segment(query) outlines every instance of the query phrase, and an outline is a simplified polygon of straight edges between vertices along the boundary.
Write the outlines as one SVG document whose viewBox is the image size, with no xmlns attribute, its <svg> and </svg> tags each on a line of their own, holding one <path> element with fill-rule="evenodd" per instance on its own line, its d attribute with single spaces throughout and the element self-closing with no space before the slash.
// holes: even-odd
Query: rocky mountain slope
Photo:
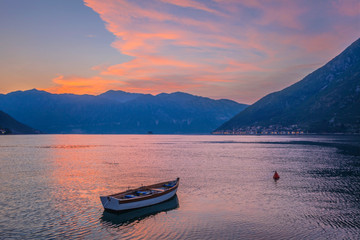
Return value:
<svg viewBox="0 0 360 240">
<path fill-rule="evenodd" d="M 40 132 L 34 129 L 19 122 L 13 118 L 9 115 L 2 111 L 0 111 L 0 134 L 35 134 L 40 133 Z"/>
<path fill-rule="evenodd" d="M 301 131 L 313 133 L 360 133 L 360 39 L 358 39 L 340 54 L 325 65 L 307 76 L 300 81 L 278 92 L 272 93 L 264 97 L 222 125 L 214 131 L 215 133 L 234 132 L 252 133 L 266 131 Z"/>
</svg>

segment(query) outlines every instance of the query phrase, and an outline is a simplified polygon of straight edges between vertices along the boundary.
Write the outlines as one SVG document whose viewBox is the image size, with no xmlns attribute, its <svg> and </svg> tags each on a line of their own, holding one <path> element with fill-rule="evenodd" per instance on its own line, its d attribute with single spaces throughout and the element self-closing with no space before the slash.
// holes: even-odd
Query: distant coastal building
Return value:
<svg viewBox="0 0 360 240">
<path fill-rule="evenodd" d="M 0 135 L 4 135 L 9 134 L 12 132 L 8 129 L 4 128 L 0 128 Z"/>
<path fill-rule="evenodd" d="M 290 127 L 285 127 L 277 125 L 273 125 L 266 127 L 258 126 L 254 126 L 236 129 L 230 130 L 224 130 L 216 131 L 212 132 L 212 134 L 219 135 L 302 135 L 307 133 L 296 125 L 288 126 Z"/>
</svg>

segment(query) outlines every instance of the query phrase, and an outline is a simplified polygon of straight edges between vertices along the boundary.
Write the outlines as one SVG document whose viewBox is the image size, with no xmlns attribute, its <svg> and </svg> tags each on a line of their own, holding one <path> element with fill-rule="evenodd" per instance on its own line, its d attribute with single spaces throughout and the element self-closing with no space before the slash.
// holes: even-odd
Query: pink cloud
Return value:
<svg viewBox="0 0 360 240">
<path fill-rule="evenodd" d="M 199 2 L 191 0 L 162 0 L 160 1 L 164 2 L 178 6 L 188 8 L 193 8 L 195 9 L 204 11 L 212 13 L 217 13 L 219 12 L 215 10 L 207 7 L 207 6 Z"/>
<path fill-rule="evenodd" d="M 355 17 L 360 15 L 360 1 L 356 0 L 352 0 L 342 1 L 338 0 L 336 1 L 332 1 L 332 5 L 333 5 L 335 10 L 339 12 L 341 14 L 346 16 Z"/>
<path fill-rule="evenodd" d="M 122 54 L 131 56 L 131 60 L 110 66 L 101 65 L 93 67 L 94 77 L 87 78 L 62 76 L 54 79 L 54 91 L 97 92 L 113 88 L 131 91 L 141 91 L 149 93 L 185 90 L 207 96 L 219 96 L 213 93 L 223 94 L 223 98 L 228 96 L 247 103 L 252 102 L 268 91 L 283 87 L 297 80 L 298 76 L 305 75 L 309 68 L 293 68 L 299 66 L 327 61 L 329 56 L 336 56 L 345 42 L 344 38 L 349 39 L 355 35 L 351 31 L 359 17 L 351 6 L 359 6 L 355 3 L 337 1 L 332 4 L 320 3 L 320 7 L 310 3 L 305 5 L 303 1 L 219 0 L 206 1 L 188 0 L 147 0 L 142 2 L 126 0 L 84 0 L 85 5 L 97 12 L 105 23 L 107 29 L 117 38 L 111 45 Z M 344 15 L 354 25 L 342 26 L 340 21 L 329 22 L 328 29 L 321 32 L 309 29 L 311 27 L 304 17 L 309 13 L 312 7 L 318 7 L 319 19 L 330 12 L 334 14 L 331 18 L 343 20 Z M 342 38 L 337 37 L 337 33 L 342 33 Z M 319 11 L 327 7 L 329 11 Z M 199 15 L 193 15 L 197 10 Z M 284 74 L 277 72 L 282 70 Z"/>
<path fill-rule="evenodd" d="M 293 29 L 302 30 L 303 26 L 300 20 L 301 15 L 306 12 L 306 5 L 300 2 L 283 0 L 271 1 L 254 1 L 248 0 L 250 1 L 241 1 L 244 5 L 258 9 L 262 12 L 262 16 L 257 22 L 258 24 L 265 25 L 277 25 L 287 27 Z"/>
</svg>

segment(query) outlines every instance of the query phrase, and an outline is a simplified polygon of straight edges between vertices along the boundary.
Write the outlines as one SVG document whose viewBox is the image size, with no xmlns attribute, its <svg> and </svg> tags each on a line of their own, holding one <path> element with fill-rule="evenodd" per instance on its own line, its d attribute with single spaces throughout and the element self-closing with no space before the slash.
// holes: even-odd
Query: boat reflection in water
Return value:
<svg viewBox="0 0 360 240">
<path fill-rule="evenodd" d="M 105 222 L 112 227 L 124 226 L 132 223 L 135 221 L 140 221 L 154 215 L 158 214 L 158 213 L 170 211 L 179 208 L 179 203 L 177 195 L 168 200 L 164 202 L 154 205 L 137 209 L 131 210 L 124 212 L 117 212 L 106 210 L 104 211 L 100 221 Z"/>
</svg>

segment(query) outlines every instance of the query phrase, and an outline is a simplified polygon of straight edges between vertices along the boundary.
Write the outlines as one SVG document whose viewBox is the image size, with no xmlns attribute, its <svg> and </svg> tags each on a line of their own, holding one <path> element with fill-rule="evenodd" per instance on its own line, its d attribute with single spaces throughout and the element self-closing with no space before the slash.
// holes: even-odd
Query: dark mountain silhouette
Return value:
<svg viewBox="0 0 360 240">
<path fill-rule="evenodd" d="M 0 111 L 0 134 L 35 134 L 40 132 L 30 127 L 19 122 L 6 113 L 2 111 Z"/>
<path fill-rule="evenodd" d="M 360 133 L 360 38 L 339 55 L 322 67 L 310 74 L 300 81 L 278 92 L 272 93 L 264 97 L 216 129 L 214 133 L 233 132 L 257 132 L 262 131 L 267 128 L 270 131 L 290 130 L 294 129 L 307 131 L 313 133 Z"/>
<path fill-rule="evenodd" d="M 169 94 L 163 93 L 155 96 L 148 94 L 129 93 L 121 91 L 109 91 L 98 96 L 88 95 L 60 94 L 54 94 L 34 89 L 26 91 L 19 91 L 6 94 L 0 94 L 0 108 L 7 112 L 19 120 L 46 133 L 146 133 L 150 132 L 157 133 L 210 133 L 213 129 L 229 119 L 247 106 L 228 100 L 215 100 L 179 92 Z"/>
</svg>

